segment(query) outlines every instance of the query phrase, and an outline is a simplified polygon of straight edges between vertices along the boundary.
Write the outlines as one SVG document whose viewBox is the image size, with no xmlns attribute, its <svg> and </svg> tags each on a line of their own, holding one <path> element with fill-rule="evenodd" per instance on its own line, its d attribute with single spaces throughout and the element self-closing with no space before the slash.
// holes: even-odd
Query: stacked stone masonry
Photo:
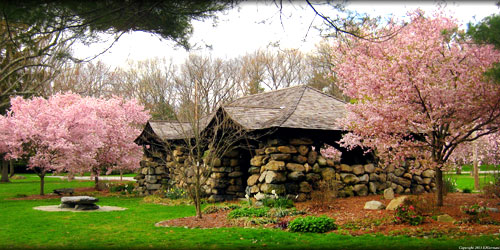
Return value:
<svg viewBox="0 0 500 250">
<path fill-rule="evenodd" d="M 161 189 L 162 185 L 164 185 L 169 179 L 169 171 L 166 165 L 166 160 L 171 160 L 170 157 L 166 158 L 164 154 L 156 152 L 152 153 L 146 154 L 145 155 L 140 163 L 141 168 L 139 173 L 134 177 L 137 181 L 138 186 L 135 190 L 141 195 L 149 195 Z"/>
<path fill-rule="evenodd" d="M 435 190 L 434 171 L 430 170 L 410 172 L 406 167 L 389 167 L 382 169 L 373 164 L 357 165 L 351 165 L 341 164 L 325 158 L 320 155 L 312 140 L 305 138 L 298 139 L 294 138 L 289 140 L 271 139 L 252 152 L 253 157 L 247 162 L 242 162 L 241 155 L 238 151 L 232 151 L 216 162 L 209 180 L 204 187 L 204 191 L 211 201 L 229 200 L 240 197 L 244 197 L 246 193 L 254 197 L 262 197 L 273 192 L 279 195 L 287 195 L 297 201 L 303 201 L 311 198 L 311 192 L 318 189 L 318 183 L 322 180 L 334 182 L 340 197 L 354 196 L 364 196 L 371 194 L 383 193 L 385 189 L 391 188 L 396 194 L 416 194 Z M 168 167 L 182 162 L 182 154 L 178 153 L 173 159 L 168 159 L 166 166 L 159 163 L 158 159 L 152 158 L 147 158 L 141 162 L 141 174 L 137 176 L 139 186 L 137 190 L 144 195 L 150 194 L 161 188 L 162 180 L 168 178 Z"/>
<path fill-rule="evenodd" d="M 310 199 L 312 190 L 318 190 L 318 183 L 322 180 L 335 182 L 340 197 L 352 196 L 364 196 L 371 194 L 381 193 L 388 188 L 392 188 L 395 193 L 415 194 L 432 191 L 435 187 L 433 170 L 409 172 L 405 167 L 394 168 L 390 167 L 384 169 L 377 167 L 373 164 L 357 165 L 349 165 L 336 163 L 323 157 L 317 152 L 312 150 L 313 141 L 306 139 L 292 139 L 285 145 L 278 143 L 269 143 L 263 148 L 256 150 L 256 155 L 251 159 L 250 176 L 247 181 L 249 193 L 256 197 L 261 197 L 265 194 L 275 193 L 289 196 L 299 201 Z"/>
</svg>

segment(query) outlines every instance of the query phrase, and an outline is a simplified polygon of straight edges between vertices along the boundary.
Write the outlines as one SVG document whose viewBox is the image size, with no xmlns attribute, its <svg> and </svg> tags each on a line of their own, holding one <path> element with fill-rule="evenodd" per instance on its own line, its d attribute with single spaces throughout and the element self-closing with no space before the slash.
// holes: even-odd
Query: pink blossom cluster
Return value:
<svg viewBox="0 0 500 250">
<path fill-rule="evenodd" d="M 392 38 L 378 41 L 352 39 L 350 43 L 336 46 L 344 55 L 333 69 L 339 77 L 343 91 L 354 100 L 347 107 L 348 115 L 342 122 L 346 130 L 353 131 L 341 139 L 341 144 L 349 148 L 361 146 L 377 151 L 377 155 L 388 162 L 399 162 L 409 158 L 414 158 L 420 162 L 422 167 L 443 166 L 458 145 L 498 130 L 500 122 L 500 85 L 491 83 L 483 73 L 500 60 L 500 52 L 489 45 L 479 45 L 459 39 L 457 21 L 439 14 L 428 17 L 421 11 L 410 13 L 411 21 L 404 26 L 394 22 L 376 31 L 379 34 L 387 34 L 391 31 L 399 30 Z"/>
<path fill-rule="evenodd" d="M 117 97 L 103 99 L 88 97 L 69 93 L 54 95 L 46 99 L 41 97 L 35 97 L 31 99 L 25 99 L 21 97 L 15 97 L 11 99 L 11 108 L 5 117 L 0 117 L 0 151 L 6 153 L 6 158 L 29 158 L 28 167 L 37 169 L 44 172 L 51 170 L 58 172 L 66 171 L 73 173 L 78 173 L 92 171 L 96 169 L 105 169 L 108 173 L 115 169 L 137 169 L 142 155 L 142 149 L 132 141 L 139 135 L 141 126 L 150 118 L 149 114 L 136 100 L 127 100 Z"/>
<path fill-rule="evenodd" d="M 330 159 L 336 162 L 340 162 L 341 158 L 342 152 L 337 149 L 331 145 L 325 144 L 320 150 L 321 155 L 324 157 L 328 159 Z"/>
</svg>

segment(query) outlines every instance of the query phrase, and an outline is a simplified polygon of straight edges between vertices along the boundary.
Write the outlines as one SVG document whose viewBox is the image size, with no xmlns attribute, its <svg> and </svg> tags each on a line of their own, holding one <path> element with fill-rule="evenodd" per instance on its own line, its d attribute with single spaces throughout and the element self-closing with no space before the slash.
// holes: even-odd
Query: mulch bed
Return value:
<svg viewBox="0 0 500 250">
<path fill-rule="evenodd" d="M 435 221 L 427 216 L 423 224 L 416 226 L 412 226 L 401 224 L 394 224 L 392 221 L 394 215 L 394 211 L 382 210 L 363 210 L 364 204 L 368 201 L 377 200 L 387 205 L 391 200 L 385 200 L 379 195 L 371 195 L 373 196 L 343 198 L 336 199 L 326 204 L 319 205 L 311 201 L 305 202 L 300 202 L 295 204 L 296 208 L 307 212 L 307 215 L 326 215 L 335 219 L 337 224 L 341 227 L 349 223 L 349 225 L 357 225 L 355 229 L 345 229 L 352 235 L 358 235 L 370 233 L 380 233 L 386 235 L 408 235 L 408 234 L 425 237 L 429 234 L 465 235 L 500 234 L 500 225 L 484 225 L 467 223 L 465 224 L 457 224 Z M 487 198 L 479 194 L 452 193 L 447 195 L 444 199 L 444 206 L 437 209 L 438 213 L 447 214 L 458 220 L 463 219 L 467 217 L 460 211 L 460 206 L 465 205 L 471 205 L 476 203 L 483 202 L 489 207 L 494 207 L 499 208 L 500 199 Z M 212 214 L 204 214 L 202 219 L 191 217 L 180 218 L 159 222 L 156 226 L 199 228 L 213 228 L 241 226 L 226 218 L 228 211 L 224 211 Z M 500 213 L 489 212 L 490 218 L 500 223 Z M 289 216 L 280 219 L 289 221 L 294 218 Z M 264 226 L 272 228 L 277 225 L 272 224 Z M 378 222 L 378 226 L 373 223 Z"/>
</svg>

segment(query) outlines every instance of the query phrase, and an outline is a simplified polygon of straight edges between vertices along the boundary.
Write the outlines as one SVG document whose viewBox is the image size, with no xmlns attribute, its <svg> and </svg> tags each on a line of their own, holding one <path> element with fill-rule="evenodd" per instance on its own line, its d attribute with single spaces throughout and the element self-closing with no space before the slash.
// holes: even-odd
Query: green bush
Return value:
<svg viewBox="0 0 500 250">
<path fill-rule="evenodd" d="M 266 217 L 269 210 L 269 208 L 257 208 L 249 207 L 245 207 L 243 208 L 239 208 L 232 211 L 228 214 L 228 217 L 231 218 L 250 217 Z"/>
<path fill-rule="evenodd" d="M 450 176 L 445 176 L 443 179 L 443 186 L 445 193 L 453 193 L 457 192 L 457 186 L 456 179 Z"/>
<path fill-rule="evenodd" d="M 166 188 L 163 192 L 164 197 L 170 199 L 176 199 L 187 198 L 187 193 L 182 189 L 174 186 L 172 187 Z"/>
<path fill-rule="evenodd" d="M 307 232 L 322 233 L 337 229 L 337 226 L 334 219 L 324 216 L 318 217 L 310 216 L 305 217 L 300 217 L 293 220 L 289 223 L 288 228 L 293 232 Z"/>
<path fill-rule="evenodd" d="M 396 210 L 396 212 L 394 216 L 394 222 L 397 224 L 401 224 L 406 223 L 410 225 L 418 225 L 422 224 L 424 217 L 417 214 L 413 205 L 405 205 L 401 204 L 403 205 L 398 206 Z"/>
<path fill-rule="evenodd" d="M 274 199 L 269 197 L 267 197 L 262 200 L 262 203 L 264 207 L 275 208 L 290 208 L 294 207 L 294 204 L 292 200 L 282 197 Z"/>
<path fill-rule="evenodd" d="M 461 191 L 464 193 L 472 193 L 472 189 L 468 188 L 465 188 Z"/>
<path fill-rule="evenodd" d="M 107 185 L 109 189 L 110 192 L 119 192 L 122 194 L 131 194 L 133 191 L 135 187 L 134 184 L 134 182 L 131 182 L 127 183 L 107 183 Z"/>
</svg>

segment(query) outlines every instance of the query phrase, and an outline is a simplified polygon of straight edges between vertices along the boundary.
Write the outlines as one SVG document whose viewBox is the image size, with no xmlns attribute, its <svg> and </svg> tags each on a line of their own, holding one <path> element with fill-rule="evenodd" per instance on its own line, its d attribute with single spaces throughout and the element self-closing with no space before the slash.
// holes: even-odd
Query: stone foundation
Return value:
<svg viewBox="0 0 500 250">
<path fill-rule="evenodd" d="M 240 197 L 244 197 L 246 192 L 253 197 L 262 197 L 273 192 L 280 195 L 286 195 L 299 201 L 310 199 L 312 190 L 318 190 L 318 182 L 323 180 L 335 182 L 338 189 L 338 195 L 342 197 L 353 196 L 364 196 L 371 194 L 383 193 L 384 189 L 391 188 L 396 193 L 416 194 L 433 191 L 435 186 L 433 170 L 410 172 L 406 167 L 388 167 L 384 169 L 377 167 L 373 164 L 355 165 L 341 164 L 320 156 L 319 147 L 313 147 L 314 143 L 310 138 L 293 138 L 288 140 L 278 139 L 270 139 L 251 152 L 253 156 L 250 160 L 244 160 L 242 151 L 235 150 L 216 160 L 209 179 L 202 188 L 211 201 L 229 200 Z M 162 154 L 154 155 L 150 152 L 146 154 L 152 157 L 145 157 L 141 164 L 141 173 L 135 177 L 139 185 L 137 189 L 141 195 L 151 194 L 160 189 L 169 178 L 169 167 L 184 165 L 185 154 L 178 149 L 173 152 L 173 157 L 166 157 L 161 160 Z"/>
</svg>

